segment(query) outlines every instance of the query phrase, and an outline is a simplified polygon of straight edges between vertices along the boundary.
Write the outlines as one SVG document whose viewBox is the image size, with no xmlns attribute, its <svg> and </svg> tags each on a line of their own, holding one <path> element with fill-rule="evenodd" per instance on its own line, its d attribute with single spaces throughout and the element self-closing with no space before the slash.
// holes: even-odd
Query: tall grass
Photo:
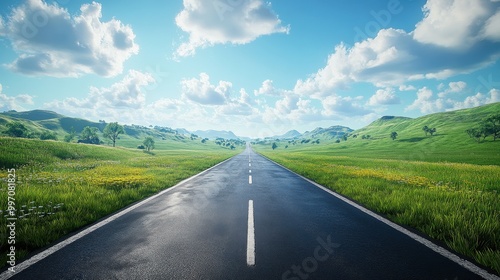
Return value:
<svg viewBox="0 0 500 280">
<path fill-rule="evenodd" d="M 301 151 L 271 150 L 267 147 L 257 146 L 259 152 L 277 162 L 341 194 L 354 200 L 368 208 L 384 215 L 394 222 L 413 228 L 435 239 L 443 242 L 452 249 L 475 260 L 475 261 L 500 273 L 500 165 L 480 165 L 460 163 L 432 162 L 363 158 L 363 154 L 353 153 L 349 156 L 335 156 L 319 154 L 310 149 Z"/>
<path fill-rule="evenodd" d="M 206 147 L 189 146 L 190 150 L 166 151 L 157 151 L 153 154 L 140 151 L 121 148 L 114 148 L 46 141 L 6 138 L 0 138 L 0 224 L 6 225 L 8 216 L 7 209 L 7 168 L 16 168 L 16 215 L 18 219 L 16 223 L 16 252 L 18 260 L 37 249 L 44 247 L 65 235 L 93 222 L 130 204 L 176 184 L 180 181 L 212 166 L 239 152 L 220 148 L 214 146 L 210 149 Z M 7 228 L 3 225 L 0 229 L 0 259 L 2 265 L 6 264 L 7 245 Z"/>
</svg>

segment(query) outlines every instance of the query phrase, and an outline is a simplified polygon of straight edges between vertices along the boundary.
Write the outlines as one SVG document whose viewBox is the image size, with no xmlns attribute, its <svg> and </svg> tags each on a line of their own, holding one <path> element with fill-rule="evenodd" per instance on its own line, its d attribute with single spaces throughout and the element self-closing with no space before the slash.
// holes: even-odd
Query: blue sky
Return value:
<svg viewBox="0 0 500 280">
<path fill-rule="evenodd" d="M 281 134 L 293 128 L 303 132 L 321 126 L 343 125 L 357 129 L 384 115 L 397 115 L 416 117 L 427 114 L 477 106 L 500 101 L 500 2 L 496 0 L 379 0 L 343 0 L 333 1 L 277 0 L 269 2 L 258 0 L 110 1 L 74 1 L 10 0 L 0 2 L 0 111 L 42 109 L 53 110 L 62 114 L 94 120 L 117 121 L 124 124 L 158 125 L 191 130 L 206 129 L 231 130 L 241 136 L 260 137 Z"/>
</svg>

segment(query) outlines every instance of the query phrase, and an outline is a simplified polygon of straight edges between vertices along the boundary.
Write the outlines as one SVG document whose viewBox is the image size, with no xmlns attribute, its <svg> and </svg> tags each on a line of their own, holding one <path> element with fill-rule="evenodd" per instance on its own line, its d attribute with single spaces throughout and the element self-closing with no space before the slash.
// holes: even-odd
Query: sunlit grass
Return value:
<svg viewBox="0 0 500 280">
<path fill-rule="evenodd" d="M 477 262 L 491 268 L 500 274 L 500 183 L 500 165 L 480 165 L 460 163 L 444 163 L 364 158 L 362 153 L 349 156 L 332 156 L 316 153 L 312 149 L 304 151 L 271 150 L 267 147 L 257 146 L 259 152 L 285 166 L 363 205 L 368 208 L 384 215 L 396 223 L 411 227 L 433 238 L 443 242 L 452 249 L 473 259 Z"/>
</svg>

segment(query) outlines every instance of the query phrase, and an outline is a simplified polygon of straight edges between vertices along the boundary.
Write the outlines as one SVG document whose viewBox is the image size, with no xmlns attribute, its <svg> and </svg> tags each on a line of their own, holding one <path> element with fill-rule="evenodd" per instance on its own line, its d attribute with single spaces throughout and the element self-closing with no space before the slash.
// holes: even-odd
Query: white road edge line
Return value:
<svg viewBox="0 0 500 280">
<path fill-rule="evenodd" d="M 8 279 L 28 268 L 32 265 L 43 259 L 92 232 L 100 228 L 137 208 L 162 195 L 173 190 L 178 187 L 195 178 L 206 173 L 232 159 L 235 156 L 233 156 L 193 176 L 183 180 L 175 185 L 141 201 L 140 201 L 101 221 L 62 241 L 56 244 L 20 263 L 15 266 L 15 272 L 7 270 L 0 274 L 0 280 Z"/>
<path fill-rule="evenodd" d="M 500 277 L 490 273 L 484 269 L 481 268 L 469 261 L 461 258 L 455 254 L 425 238 L 416 234 L 393 222 L 360 205 L 321 185 L 309 179 L 266 157 L 265 158 L 309 182 L 319 188 L 327 192 L 350 205 L 395 229 L 427 247 L 441 255 L 447 258 L 463 267 L 487 280 L 500 280 Z"/>
<path fill-rule="evenodd" d="M 250 266 L 254 266 L 255 264 L 255 236 L 254 221 L 254 217 L 253 200 L 249 200 L 248 213 L 248 223 L 247 244 L 247 265 Z"/>
</svg>

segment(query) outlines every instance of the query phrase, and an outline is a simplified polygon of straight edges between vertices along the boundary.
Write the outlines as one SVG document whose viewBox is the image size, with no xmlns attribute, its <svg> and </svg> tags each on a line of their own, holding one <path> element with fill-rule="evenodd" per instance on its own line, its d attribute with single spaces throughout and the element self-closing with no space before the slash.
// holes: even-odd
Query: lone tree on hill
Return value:
<svg viewBox="0 0 500 280">
<path fill-rule="evenodd" d="M 97 132 L 100 130 L 98 129 L 99 128 L 86 126 L 82 131 L 80 136 L 80 140 L 78 140 L 78 143 L 95 144 L 97 144 L 97 146 L 100 142 L 100 140 L 97 134 Z"/>
<path fill-rule="evenodd" d="M 274 150 L 278 147 L 276 143 L 273 143 L 272 146 L 273 151 Z"/>
<path fill-rule="evenodd" d="M 427 135 L 429 131 L 429 130 L 428 126 L 425 126 L 421 129 L 425 132 L 425 136 L 427 136 Z"/>
<path fill-rule="evenodd" d="M 493 141 L 497 141 L 495 140 L 500 137 L 500 114 L 496 114 L 489 117 L 485 120 L 483 126 L 487 131 L 488 134 L 493 136 Z"/>
<path fill-rule="evenodd" d="M 398 135 L 397 132 L 392 132 L 390 136 L 392 140 L 395 140 L 396 139 Z"/>
<path fill-rule="evenodd" d="M 119 125 L 117 122 L 113 122 L 106 125 L 103 132 L 103 136 L 110 139 L 113 143 L 113 147 L 115 147 L 115 144 L 119 134 L 124 134 L 125 132 L 123 126 Z"/>
<path fill-rule="evenodd" d="M 155 142 L 153 138 L 149 136 L 148 137 L 147 136 L 143 142 L 143 145 L 146 149 L 149 153 L 149 151 L 154 149 L 155 145 Z"/>
<path fill-rule="evenodd" d="M 436 128 L 429 128 L 428 126 L 424 126 L 422 129 L 425 133 L 426 137 L 428 133 L 429 134 L 430 134 L 432 137 L 435 132 L 436 134 Z"/>
</svg>

